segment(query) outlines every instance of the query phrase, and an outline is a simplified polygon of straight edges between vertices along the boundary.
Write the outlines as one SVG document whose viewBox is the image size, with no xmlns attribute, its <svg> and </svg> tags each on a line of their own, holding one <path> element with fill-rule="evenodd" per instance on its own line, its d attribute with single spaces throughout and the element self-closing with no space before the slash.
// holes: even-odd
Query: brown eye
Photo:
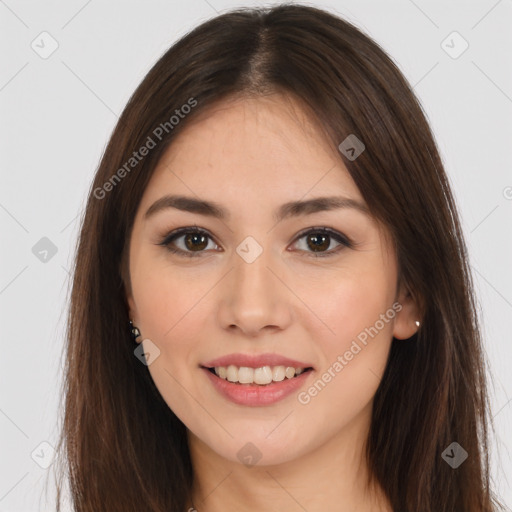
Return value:
<svg viewBox="0 0 512 512">
<path fill-rule="evenodd" d="M 184 242 L 187 249 L 192 250 L 201 250 L 205 248 L 208 244 L 208 237 L 202 234 L 194 233 L 184 235 Z"/>
<path fill-rule="evenodd" d="M 303 243 L 299 250 L 311 256 L 317 257 L 330 256 L 337 253 L 345 247 L 353 247 L 352 243 L 347 237 L 336 231 L 323 227 L 318 228 L 312 228 L 307 231 L 302 233 L 296 240 L 295 246 L 304 239 L 305 243 Z M 169 234 L 162 242 L 158 244 L 163 246 L 172 253 L 189 257 L 200 256 L 207 251 L 210 241 L 214 245 L 213 250 L 217 250 L 218 246 L 207 232 L 196 227 L 190 227 L 188 228 L 181 228 Z"/>
<path fill-rule="evenodd" d="M 320 251 L 326 250 L 329 248 L 331 241 L 329 235 L 320 234 L 320 235 L 315 234 L 311 234 L 306 236 L 308 247 L 315 251 L 319 250 Z"/>
<path fill-rule="evenodd" d="M 201 256 L 201 253 L 206 252 L 205 250 L 208 246 L 209 242 L 213 241 L 211 237 L 207 232 L 195 227 L 191 228 L 181 228 L 171 233 L 159 244 L 167 248 L 172 253 L 189 257 Z"/>
<path fill-rule="evenodd" d="M 297 238 L 297 242 L 305 238 L 305 243 L 299 249 L 313 256 L 329 256 L 337 253 L 345 247 L 352 247 L 352 244 L 347 237 L 333 230 L 325 228 L 313 228 L 304 233 Z M 334 241 L 334 243 L 339 245 L 333 249 L 329 250 Z"/>
</svg>

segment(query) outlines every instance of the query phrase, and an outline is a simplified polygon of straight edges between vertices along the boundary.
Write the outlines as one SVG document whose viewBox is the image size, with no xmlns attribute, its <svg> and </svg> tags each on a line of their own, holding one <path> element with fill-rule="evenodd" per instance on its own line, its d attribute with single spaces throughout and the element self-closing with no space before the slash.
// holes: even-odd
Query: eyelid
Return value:
<svg viewBox="0 0 512 512">
<path fill-rule="evenodd" d="M 291 244 L 294 245 L 308 234 L 323 234 L 327 235 L 336 241 L 339 245 L 337 248 L 322 252 L 307 251 L 299 250 L 308 256 L 317 257 L 326 257 L 336 255 L 342 248 L 352 248 L 356 245 L 349 237 L 335 229 L 324 226 L 315 226 L 306 228 L 298 233 Z M 162 246 L 170 252 L 187 257 L 197 257 L 209 252 L 204 250 L 200 251 L 185 251 L 181 249 L 171 247 L 171 242 L 184 235 L 192 233 L 206 236 L 217 245 L 219 245 L 211 234 L 206 230 L 195 225 L 175 229 L 164 236 L 162 241 L 156 244 Z"/>
<path fill-rule="evenodd" d="M 312 226 L 301 231 L 296 235 L 295 240 L 299 239 L 310 233 L 322 233 L 327 234 L 331 236 L 336 239 L 339 238 L 343 241 L 339 243 L 350 245 L 354 244 L 353 243 L 350 238 L 343 233 L 333 228 L 325 226 Z"/>
</svg>

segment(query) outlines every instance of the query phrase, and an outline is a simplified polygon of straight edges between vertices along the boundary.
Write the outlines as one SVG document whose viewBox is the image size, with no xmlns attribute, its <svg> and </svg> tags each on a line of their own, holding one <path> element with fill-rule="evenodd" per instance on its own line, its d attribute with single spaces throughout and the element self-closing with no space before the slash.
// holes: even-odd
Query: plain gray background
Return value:
<svg viewBox="0 0 512 512">
<path fill-rule="evenodd" d="M 153 64 L 176 39 L 201 22 L 232 7 L 273 4 L 222 0 L 158 1 L 80 0 L 47 2 L 0 0 L 0 34 L 4 60 L 0 70 L 1 187 L 0 192 L 1 255 L 0 296 L 2 355 L 0 359 L 0 443 L 1 447 L 0 512 L 54 510 L 51 471 L 52 449 L 58 434 L 60 367 L 67 307 L 67 290 L 79 222 L 87 192 L 111 131 L 129 96 Z M 493 379 L 491 390 L 496 433 L 492 447 L 492 474 L 498 494 L 511 506 L 511 460 L 512 390 L 511 367 L 512 263 L 512 72 L 512 0 L 450 1 L 405 0 L 387 1 L 333 0 L 309 3 L 341 15 L 371 36 L 391 55 L 415 89 L 433 127 L 461 213 L 484 325 L 485 346 Z M 44 483 L 50 478 L 48 504 L 44 503 Z"/>
</svg>

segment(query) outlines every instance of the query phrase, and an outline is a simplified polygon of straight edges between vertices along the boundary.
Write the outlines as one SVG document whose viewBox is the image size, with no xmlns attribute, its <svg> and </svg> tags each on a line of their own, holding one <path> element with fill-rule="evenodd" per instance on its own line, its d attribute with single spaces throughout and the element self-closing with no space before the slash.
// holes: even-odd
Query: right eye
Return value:
<svg viewBox="0 0 512 512">
<path fill-rule="evenodd" d="M 208 246 L 208 239 L 213 240 L 206 230 L 195 227 L 185 227 L 173 231 L 164 237 L 164 238 L 158 245 L 164 246 L 169 251 L 172 253 L 187 257 L 193 257 L 200 256 Z M 180 244 L 176 244 L 176 241 L 180 240 L 182 239 Z M 176 245 L 181 245 L 181 247 L 177 247 Z"/>
</svg>

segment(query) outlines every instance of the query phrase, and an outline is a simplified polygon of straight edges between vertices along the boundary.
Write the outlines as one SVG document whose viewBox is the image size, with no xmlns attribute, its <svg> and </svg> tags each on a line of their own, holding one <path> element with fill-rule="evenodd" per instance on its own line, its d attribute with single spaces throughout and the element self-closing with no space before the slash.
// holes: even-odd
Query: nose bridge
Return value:
<svg viewBox="0 0 512 512">
<path fill-rule="evenodd" d="M 269 268 L 275 267 L 270 250 L 261 248 L 261 252 L 258 255 L 255 248 L 251 246 L 251 242 L 247 242 L 237 247 L 237 257 L 241 260 L 235 266 L 232 278 L 232 288 L 236 296 L 236 301 L 244 301 L 248 304 L 253 303 L 256 305 L 261 302 L 260 306 L 264 304 L 270 305 L 276 297 L 275 283 L 273 282 L 275 278 Z M 250 250 L 246 253 L 241 252 L 248 247 Z"/>
<path fill-rule="evenodd" d="M 284 328 L 290 320 L 287 291 L 285 287 L 274 274 L 276 270 L 276 263 L 272 256 L 272 250 L 262 248 L 258 249 L 252 240 L 246 240 L 240 244 L 234 257 L 238 259 L 223 290 L 222 296 L 220 317 L 222 323 L 225 328 L 235 325 L 245 332 L 253 335 L 266 326 Z"/>
</svg>

